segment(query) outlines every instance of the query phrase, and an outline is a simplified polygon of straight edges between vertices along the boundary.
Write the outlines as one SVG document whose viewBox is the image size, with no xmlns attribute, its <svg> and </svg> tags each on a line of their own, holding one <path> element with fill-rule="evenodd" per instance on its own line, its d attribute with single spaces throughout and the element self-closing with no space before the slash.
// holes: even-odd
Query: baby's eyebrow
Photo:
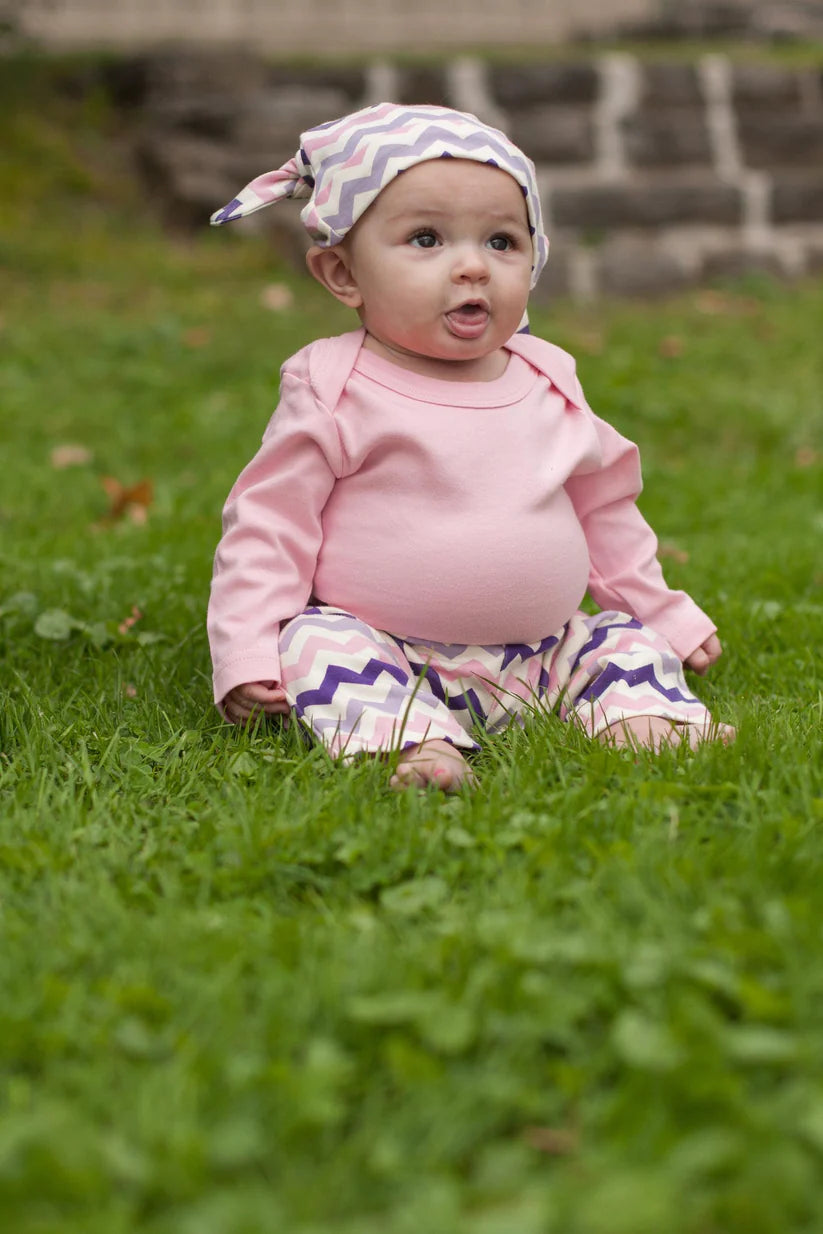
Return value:
<svg viewBox="0 0 823 1234">
<path fill-rule="evenodd" d="M 389 212 L 387 216 L 389 221 L 408 221 L 412 219 L 419 221 L 435 221 L 452 217 L 453 211 L 447 207 L 437 207 L 425 201 L 418 204 L 405 205 Z M 528 226 L 526 218 L 521 218 L 519 214 L 506 210 L 498 212 L 492 210 L 488 212 L 487 216 L 490 226 L 519 226 L 526 230 Z"/>
<path fill-rule="evenodd" d="M 527 220 L 519 215 L 506 212 L 498 215 L 492 215 L 495 225 L 519 226 L 528 231 L 528 225 Z"/>
</svg>

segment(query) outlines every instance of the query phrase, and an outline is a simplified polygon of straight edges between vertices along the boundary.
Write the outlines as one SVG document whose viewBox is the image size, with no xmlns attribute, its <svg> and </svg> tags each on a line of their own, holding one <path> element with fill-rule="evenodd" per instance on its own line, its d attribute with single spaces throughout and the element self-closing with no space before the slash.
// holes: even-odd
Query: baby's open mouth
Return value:
<svg viewBox="0 0 823 1234">
<path fill-rule="evenodd" d="M 474 338 L 481 334 L 486 327 L 489 317 L 488 305 L 481 301 L 476 302 L 467 302 L 446 313 L 446 317 L 450 331 L 458 337 L 467 338 Z"/>
</svg>

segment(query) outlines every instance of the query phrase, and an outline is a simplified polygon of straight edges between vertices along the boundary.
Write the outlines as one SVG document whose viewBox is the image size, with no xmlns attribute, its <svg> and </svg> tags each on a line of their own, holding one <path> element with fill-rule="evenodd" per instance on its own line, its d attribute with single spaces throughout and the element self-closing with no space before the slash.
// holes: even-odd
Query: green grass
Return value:
<svg viewBox="0 0 823 1234">
<path fill-rule="evenodd" d="M 823 286 L 756 283 L 654 306 L 602 305 L 584 312 L 562 303 L 536 317 L 535 328 L 575 351 L 592 405 L 643 446 L 647 487 L 642 506 L 677 555 L 665 558 L 670 582 L 688 589 L 717 618 L 727 654 L 700 690 L 720 717 L 739 726 L 737 746 L 637 757 L 594 747 L 550 718 L 486 744 L 477 760 L 480 789 L 456 798 L 390 793 L 380 764 L 338 770 L 290 733 L 229 731 L 212 711 L 203 617 L 222 500 L 273 410 L 279 363 L 306 340 L 350 323 L 319 290 L 278 270 L 263 245 L 220 233 L 184 242 L 163 237 L 135 196 L 106 116 L 63 102 L 58 124 L 47 106 L 4 108 L 0 365 L 0 675 L 0 1225 L 11 1234 L 766 1234 L 820 1230 L 823 1175 L 823 760 L 823 544 L 820 326 Z M 147 524 L 105 524 L 104 476 L 156 486 Z M 258 302 L 269 282 L 293 285 L 296 309 L 274 314 Z M 50 450 L 73 442 L 93 452 L 86 466 L 54 470 Z M 143 617 L 121 633 L 134 605 Z"/>
</svg>

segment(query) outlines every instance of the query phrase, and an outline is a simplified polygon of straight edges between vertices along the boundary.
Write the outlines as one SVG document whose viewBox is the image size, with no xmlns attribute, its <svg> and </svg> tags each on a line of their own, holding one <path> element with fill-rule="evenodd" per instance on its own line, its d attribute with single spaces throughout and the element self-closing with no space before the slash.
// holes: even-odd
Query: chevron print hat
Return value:
<svg viewBox="0 0 823 1234">
<path fill-rule="evenodd" d="M 533 287 L 549 256 L 534 165 L 501 131 L 485 125 L 473 115 L 436 106 L 403 106 L 382 102 L 302 133 L 299 152 L 282 167 L 253 179 L 230 203 L 210 217 L 213 225 L 222 225 L 287 198 L 309 198 L 300 216 L 314 242 L 324 248 L 340 243 L 379 193 L 401 172 L 418 163 L 441 158 L 459 158 L 489 164 L 509 173 L 521 187 L 526 203 L 533 250 L 532 283 Z"/>
</svg>

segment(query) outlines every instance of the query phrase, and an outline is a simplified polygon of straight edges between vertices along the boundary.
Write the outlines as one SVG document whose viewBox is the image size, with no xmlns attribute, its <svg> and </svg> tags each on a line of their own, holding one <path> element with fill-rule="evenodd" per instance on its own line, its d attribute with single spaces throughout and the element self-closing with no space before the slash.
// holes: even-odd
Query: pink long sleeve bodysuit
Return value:
<svg viewBox="0 0 823 1234">
<path fill-rule="evenodd" d="M 352 612 L 374 629 L 407 638 L 471 645 L 530 643 L 559 630 L 576 612 L 587 589 L 598 606 L 629 613 L 664 636 L 681 658 L 687 658 L 716 628 L 685 593 L 667 588 L 656 556 L 657 540 L 634 503 L 642 487 L 637 448 L 589 410 L 570 355 L 544 340 L 518 333 L 507 343 L 510 361 L 503 377 L 488 383 L 461 383 L 418 376 L 362 348 L 362 329 L 306 346 L 283 366 L 279 409 L 267 428 L 260 451 L 240 475 L 225 505 L 223 535 L 216 554 L 208 621 L 217 703 L 242 682 L 281 680 L 278 640 L 281 626 L 313 601 Z"/>
</svg>

